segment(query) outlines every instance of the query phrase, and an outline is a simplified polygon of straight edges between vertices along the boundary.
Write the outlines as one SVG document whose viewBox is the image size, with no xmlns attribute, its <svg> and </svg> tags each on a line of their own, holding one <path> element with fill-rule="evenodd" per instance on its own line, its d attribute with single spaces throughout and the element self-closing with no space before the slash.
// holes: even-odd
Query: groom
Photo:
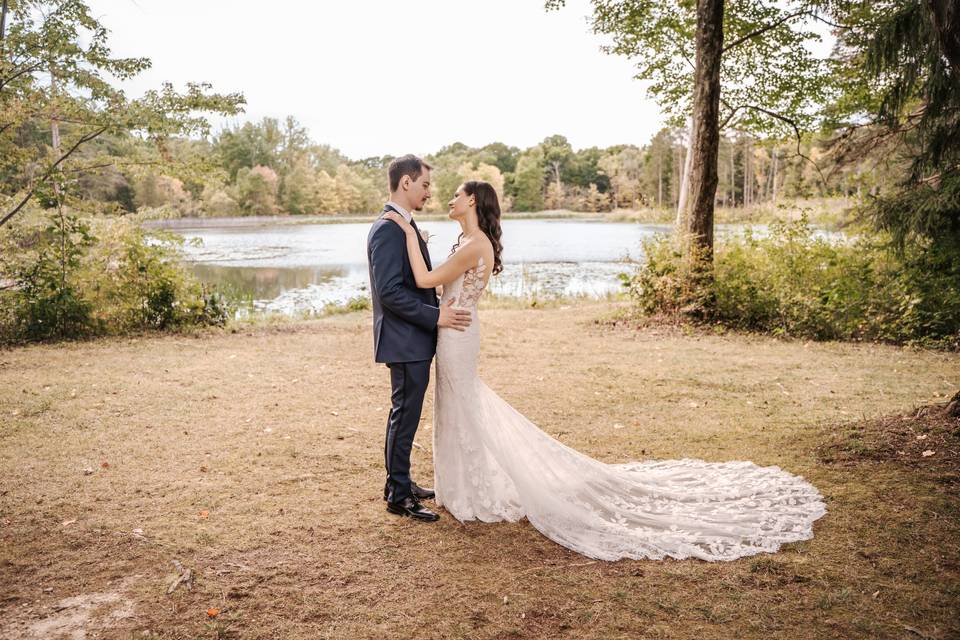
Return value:
<svg viewBox="0 0 960 640">
<path fill-rule="evenodd" d="M 421 504 L 419 500 L 434 498 L 434 492 L 413 482 L 410 476 L 410 455 L 429 379 L 431 360 L 435 356 L 438 326 L 463 330 L 470 324 L 471 315 L 468 310 L 453 309 L 453 301 L 440 308 L 434 288 L 418 288 L 408 258 L 405 235 L 400 226 L 381 216 L 371 227 L 367 241 L 370 287 L 372 299 L 375 361 L 386 364 L 390 370 L 392 404 L 386 427 L 385 460 L 387 476 L 384 492 L 388 512 L 425 521 L 436 521 L 439 516 Z M 382 212 L 395 211 L 402 216 L 418 231 L 419 247 L 428 268 L 432 268 L 428 252 L 410 212 L 421 210 L 430 196 L 430 166 L 414 155 L 406 155 L 392 161 L 388 169 L 390 197 Z"/>
</svg>

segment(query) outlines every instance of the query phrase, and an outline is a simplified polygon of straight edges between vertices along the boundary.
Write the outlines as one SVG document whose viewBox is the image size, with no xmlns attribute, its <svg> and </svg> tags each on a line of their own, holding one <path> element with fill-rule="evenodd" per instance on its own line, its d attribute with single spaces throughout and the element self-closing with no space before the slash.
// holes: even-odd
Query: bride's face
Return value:
<svg viewBox="0 0 960 640">
<path fill-rule="evenodd" d="M 475 196 L 467 194 L 462 184 L 456 191 L 453 198 L 448 204 L 449 210 L 448 216 L 452 219 L 460 221 L 465 219 L 475 207 Z"/>
</svg>

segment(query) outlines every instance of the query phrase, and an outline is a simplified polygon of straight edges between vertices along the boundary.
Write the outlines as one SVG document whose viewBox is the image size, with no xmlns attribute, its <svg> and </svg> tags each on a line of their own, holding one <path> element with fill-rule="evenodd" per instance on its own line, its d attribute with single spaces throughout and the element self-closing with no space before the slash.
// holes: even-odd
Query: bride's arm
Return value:
<svg viewBox="0 0 960 640">
<path fill-rule="evenodd" d="M 391 212 L 384 215 L 400 226 L 405 231 L 408 256 L 417 286 L 421 288 L 430 288 L 443 285 L 452 282 L 468 269 L 476 265 L 479 255 L 479 248 L 468 245 L 463 246 L 441 265 L 433 270 L 428 270 L 423 256 L 420 249 L 416 231 L 400 216 Z"/>
</svg>

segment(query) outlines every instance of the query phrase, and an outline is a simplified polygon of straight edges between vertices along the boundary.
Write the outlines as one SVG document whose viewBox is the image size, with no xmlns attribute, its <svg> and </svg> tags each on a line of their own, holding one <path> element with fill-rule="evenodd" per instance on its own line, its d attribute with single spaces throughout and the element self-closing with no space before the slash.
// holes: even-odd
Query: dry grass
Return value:
<svg viewBox="0 0 960 640">
<path fill-rule="evenodd" d="M 826 495 L 829 513 L 815 524 L 815 539 L 742 561 L 592 562 L 546 540 L 527 524 L 460 524 L 447 514 L 432 526 L 389 516 L 382 505 L 382 434 L 388 398 L 388 371 L 372 363 L 368 313 L 350 314 L 304 323 L 248 328 L 239 333 L 118 339 L 0 351 L 0 511 L 0 638 L 46 638 L 77 630 L 102 638 L 713 638 L 948 638 L 960 635 L 956 425 L 927 426 L 938 453 L 923 458 L 916 436 L 879 418 L 942 399 L 955 391 L 960 374 L 957 355 L 882 346 L 778 341 L 761 337 L 689 335 L 678 329 L 616 329 L 593 322 L 607 307 L 579 306 L 544 310 L 492 309 L 485 312 L 482 375 L 508 401 L 566 443 L 607 462 L 685 456 L 780 465 L 811 480 Z M 431 402 L 427 404 L 414 461 L 415 477 L 429 482 Z M 165 593 L 175 574 L 173 558 L 194 572 L 193 589 Z"/>
</svg>

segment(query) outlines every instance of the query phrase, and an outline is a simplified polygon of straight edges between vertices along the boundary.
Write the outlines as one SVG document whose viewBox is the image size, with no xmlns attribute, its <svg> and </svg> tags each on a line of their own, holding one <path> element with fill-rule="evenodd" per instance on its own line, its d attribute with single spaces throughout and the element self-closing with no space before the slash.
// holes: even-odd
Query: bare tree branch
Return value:
<svg viewBox="0 0 960 640">
<path fill-rule="evenodd" d="M 797 146 L 796 155 L 802 158 L 814 166 L 820 178 L 822 185 L 826 187 L 827 181 L 818 164 L 809 157 L 802 153 L 801 149 L 802 139 L 800 128 L 794 120 L 776 112 L 755 105 L 747 104 L 734 107 L 731 106 L 721 99 L 724 104 L 728 108 L 732 109 L 732 114 L 741 109 L 752 109 L 763 113 L 790 125 L 794 130 L 797 142 Z"/>
<path fill-rule="evenodd" d="M 790 20 L 809 12 L 805 11 L 797 11 L 782 18 L 772 23 L 743 36 L 724 47 L 722 51 L 723 54 L 745 42 L 765 33 L 777 27 Z"/>
<path fill-rule="evenodd" d="M 824 18 L 817 13 L 806 10 L 800 10 L 786 16 L 772 23 L 743 36 L 724 47 L 722 52 L 724 53 L 766 32 L 776 28 L 794 18 L 805 15 L 835 28 L 842 29 L 849 29 L 852 27 L 834 23 Z"/>
<path fill-rule="evenodd" d="M 83 166 L 64 171 L 64 173 L 80 173 L 100 168 L 115 167 L 148 166 L 155 166 L 168 164 L 167 162 L 158 160 L 159 161 L 141 161 L 119 162 L 107 162 Z"/>
<path fill-rule="evenodd" d="M 0 91 L 8 84 L 17 78 L 28 73 L 30 73 L 42 67 L 42 61 L 39 61 L 34 64 L 29 66 L 6 78 L 0 79 Z"/>
<path fill-rule="evenodd" d="M 106 131 L 108 127 L 103 127 L 98 130 L 82 136 L 69 150 L 62 155 L 51 165 L 40 179 L 39 182 L 47 180 L 61 163 L 76 151 L 81 145 L 94 139 Z M 32 187 L 15 207 L 0 220 L 0 228 L 23 208 L 32 197 L 36 191 L 36 187 Z"/>
<path fill-rule="evenodd" d="M 730 114 L 720 123 L 719 128 L 720 130 L 724 130 L 736 114 L 743 106 L 738 106 L 732 109 L 726 102 L 721 99 L 721 101 L 727 108 L 731 108 Z"/>
</svg>

